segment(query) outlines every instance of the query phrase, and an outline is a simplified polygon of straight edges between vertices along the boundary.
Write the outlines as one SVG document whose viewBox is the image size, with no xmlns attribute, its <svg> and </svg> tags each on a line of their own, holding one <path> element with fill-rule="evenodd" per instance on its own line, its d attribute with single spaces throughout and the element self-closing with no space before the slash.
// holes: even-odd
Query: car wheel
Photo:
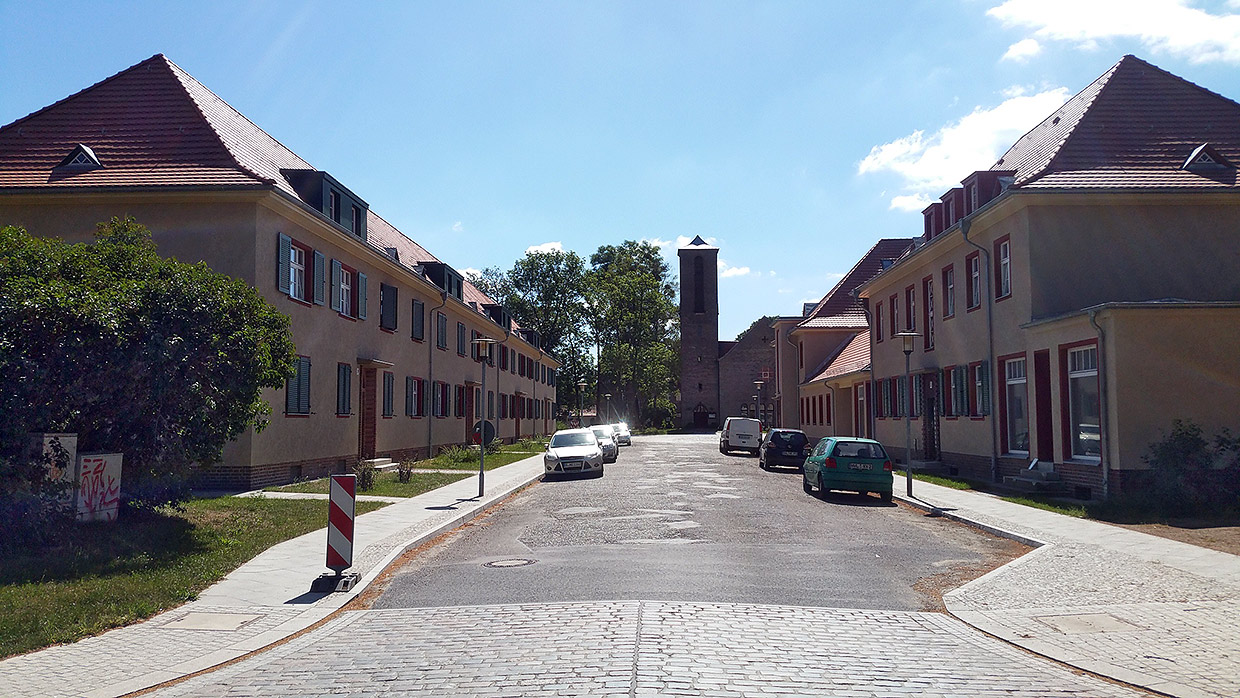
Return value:
<svg viewBox="0 0 1240 698">
<path fill-rule="evenodd" d="M 893 500 L 893 493 L 889 491 L 881 493 L 882 502 L 886 503 L 891 503 Z"/>
<path fill-rule="evenodd" d="M 828 494 L 828 490 L 825 486 L 825 483 L 820 472 L 819 477 L 818 485 L 817 498 L 825 500 Z"/>
<path fill-rule="evenodd" d="M 719 450 L 720 453 L 726 455 L 727 451 L 725 447 L 722 445 L 720 445 Z"/>
<path fill-rule="evenodd" d="M 813 489 L 804 473 L 803 474 L 803 489 L 805 493 L 810 494 L 813 492 Z"/>
<path fill-rule="evenodd" d="M 769 470 L 767 462 L 760 455 L 759 460 L 758 466 L 759 464 L 760 469 L 765 470 L 763 471 Z"/>
</svg>

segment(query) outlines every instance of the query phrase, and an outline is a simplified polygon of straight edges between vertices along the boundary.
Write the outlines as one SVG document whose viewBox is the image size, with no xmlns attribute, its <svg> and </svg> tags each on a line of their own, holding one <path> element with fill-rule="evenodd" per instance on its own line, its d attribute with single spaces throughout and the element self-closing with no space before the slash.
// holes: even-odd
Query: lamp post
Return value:
<svg viewBox="0 0 1240 698">
<path fill-rule="evenodd" d="M 754 380 L 753 383 L 758 393 L 756 397 L 757 403 L 757 417 L 761 425 L 764 421 L 762 415 L 764 411 L 763 409 L 762 396 L 762 388 L 765 381 L 759 380 Z"/>
<path fill-rule="evenodd" d="M 495 339 L 484 337 L 477 337 L 470 342 L 476 346 L 481 368 L 480 402 L 485 401 L 487 393 L 486 388 L 486 371 L 491 345 L 497 343 Z M 484 494 L 486 436 L 487 416 L 485 410 L 481 404 L 475 409 L 483 415 L 477 426 L 480 451 L 478 498 L 482 498 Z"/>
<path fill-rule="evenodd" d="M 913 494 L 913 477 L 911 471 L 911 417 L 913 393 L 910 377 L 910 356 L 914 349 L 914 339 L 922 335 L 912 331 L 906 331 L 895 334 L 894 337 L 900 337 L 902 341 L 902 350 L 905 356 L 905 385 L 907 400 L 903 407 L 905 412 L 906 438 L 906 494 L 911 498 Z"/>
<path fill-rule="evenodd" d="M 607 420 L 609 424 L 610 422 L 611 415 L 610 402 L 612 394 L 608 393 L 604 395 L 606 402 L 606 408 Z"/>
<path fill-rule="evenodd" d="M 583 411 L 584 391 L 587 384 L 583 379 L 577 382 L 579 405 L 578 415 L 579 427 L 584 427 Z"/>
</svg>

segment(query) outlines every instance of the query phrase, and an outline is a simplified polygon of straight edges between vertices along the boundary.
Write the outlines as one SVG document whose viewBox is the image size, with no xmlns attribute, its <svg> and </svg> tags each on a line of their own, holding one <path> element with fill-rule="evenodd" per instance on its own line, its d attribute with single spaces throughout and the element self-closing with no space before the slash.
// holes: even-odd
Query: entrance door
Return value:
<svg viewBox="0 0 1240 698">
<path fill-rule="evenodd" d="M 708 409 L 704 404 L 700 403 L 694 408 L 694 428 L 706 428 L 708 425 Z"/>
<path fill-rule="evenodd" d="M 376 404 L 377 392 L 376 388 L 377 370 L 374 366 L 361 366 L 359 372 L 360 376 L 359 405 L 358 411 L 359 417 L 359 458 L 363 460 L 375 458 L 376 442 Z"/>
<path fill-rule="evenodd" d="M 1053 431 L 1051 411 L 1052 407 L 1051 394 L 1051 382 L 1049 349 L 1034 352 L 1034 379 L 1035 401 L 1036 435 L 1036 457 L 1048 463 L 1055 462 L 1054 454 Z"/>
<path fill-rule="evenodd" d="M 939 378 L 937 373 L 928 373 L 917 376 L 917 380 L 921 381 L 922 399 L 921 411 L 922 417 L 922 426 L 923 460 L 938 460 L 940 456 L 939 384 Z"/>
</svg>

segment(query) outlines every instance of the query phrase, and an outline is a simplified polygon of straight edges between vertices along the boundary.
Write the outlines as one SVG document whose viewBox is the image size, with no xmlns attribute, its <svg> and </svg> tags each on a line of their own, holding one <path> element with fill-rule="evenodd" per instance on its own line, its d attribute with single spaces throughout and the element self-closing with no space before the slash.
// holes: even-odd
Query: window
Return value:
<svg viewBox="0 0 1240 698">
<path fill-rule="evenodd" d="M 425 310 L 423 301 L 414 299 L 412 303 L 411 339 L 418 341 L 424 341 Z"/>
<path fill-rule="evenodd" d="M 1027 408 L 1027 391 L 1026 358 L 1008 360 L 1004 362 L 1004 400 L 1003 404 L 1006 414 L 1006 451 L 1027 453 L 1029 449 L 1029 426 Z"/>
<path fill-rule="evenodd" d="M 1010 240 L 1007 235 L 995 242 L 996 276 L 996 298 L 1001 299 L 1011 295 L 1011 275 Z"/>
<path fill-rule="evenodd" d="M 944 417 L 954 417 L 958 414 L 956 406 L 956 387 L 954 381 L 954 377 L 957 372 L 953 367 L 944 367 L 942 374 L 942 378 L 940 382 L 942 389 L 942 408 Z"/>
<path fill-rule="evenodd" d="M 943 317 L 948 318 L 954 316 L 955 301 L 954 288 L 954 265 L 949 265 L 942 270 L 942 280 L 944 296 Z"/>
<path fill-rule="evenodd" d="M 356 235 L 361 235 L 363 230 L 363 218 L 362 209 L 356 205 L 351 205 L 351 231 Z"/>
<path fill-rule="evenodd" d="M 899 331 L 899 323 L 898 318 L 899 314 L 898 297 L 893 293 L 888 300 L 891 313 L 890 322 L 889 321 L 890 336 L 894 337 Z"/>
<path fill-rule="evenodd" d="M 507 370 L 509 365 L 509 351 L 507 346 L 500 345 L 500 361 L 499 370 Z"/>
<path fill-rule="evenodd" d="M 967 308 L 970 310 L 980 307 L 981 291 L 980 282 L 981 278 L 979 253 L 975 252 L 966 258 L 966 263 L 969 275 L 969 285 L 967 291 Z"/>
<path fill-rule="evenodd" d="M 923 399 L 923 382 L 919 375 L 910 376 L 912 390 L 911 401 L 909 404 L 909 416 L 912 418 L 918 418 L 921 413 L 921 407 Z"/>
<path fill-rule="evenodd" d="M 832 400 L 828 397 L 825 401 L 824 422 L 828 425 L 832 423 Z"/>
<path fill-rule="evenodd" d="M 916 310 L 915 289 L 912 285 L 905 289 L 905 327 L 906 331 L 912 332 L 916 330 Z"/>
<path fill-rule="evenodd" d="M 390 372 L 384 371 L 383 376 L 382 411 L 382 416 L 390 418 L 394 415 L 394 374 Z"/>
<path fill-rule="evenodd" d="M 876 331 L 876 343 L 881 343 L 883 340 L 883 305 L 881 301 L 876 304 L 875 309 L 874 324 Z"/>
<path fill-rule="evenodd" d="M 465 403 L 466 389 L 464 385 L 455 385 L 455 402 L 454 417 L 462 418 L 466 416 L 466 407 Z"/>
<path fill-rule="evenodd" d="M 439 349 L 447 349 L 447 343 L 448 319 L 446 315 L 441 312 L 437 312 L 436 315 L 437 330 L 436 335 L 436 344 Z"/>
<path fill-rule="evenodd" d="M 366 275 L 351 268 L 337 260 L 332 260 L 332 309 L 345 316 L 365 320 L 367 315 L 367 280 Z"/>
<path fill-rule="evenodd" d="M 823 394 L 818 396 L 817 414 L 820 424 L 825 424 L 830 422 L 829 417 L 824 416 L 827 414 L 824 410 L 824 398 Z M 827 404 L 829 408 L 829 403 L 827 403 Z"/>
<path fill-rule="evenodd" d="M 483 406 L 481 388 L 474 388 L 474 417 L 478 418 L 482 418 L 482 404 Z"/>
<path fill-rule="evenodd" d="M 296 356 L 294 366 L 295 370 L 294 375 L 286 381 L 286 414 L 310 415 L 310 375 L 311 363 L 309 357 L 303 356 Z"/>
<path fill-rule="evenodd" d="M 277 284 L 278 290 L 296 300 L 323 305 L 325 301 L 323 290 L 325 256 L 283 234 L 278 234 L 277 269 Z"/>
<path fill-rule="evenodd" d="M 1067 351 L 1070 430 L 1071 453 L 1073 457 L 1100 458 L 1100 397 L 1098 379 L 1097 346 L 1092 346 Z"/>
<path fill-rule="evenodd" d="M 338 224 L 341 223 L 341 196 L 339 192 L 332 190 L 329 195 L 329 216 L 331 220 Z"/>
<path fill-rule="evenodd" d="M 346 416 L 351 414 L 351 381 L 352 369 L 351 365 L 344 363 L 338 363 L 337 401 L 336 412 L 338 416 Z"/>
<path fill-rule="evenodd" d="M 989 414 L 990 408 L 989 382 L 986 362 L 978 362 L 969 365 L 968 396 L 969 414 L 974 417 L 981 417 Z"/>
<path fill-rule="evenodd" d="M 499 413 L 498 418 L 501 420 L 508 418 L 508 394 L 500 394 L 499 407 Z"/>
<path fill-rule="evenodd" d="M 450 406 L 449 384 L 437 381 L 433 385 L 433 416 L 441 418 L 447 417 Z"/>
<path fill-rule="evenodd" d="M 799 368 L 804 368 L 804 349 L 803 342 L 798 342 L 798 356 Z"/>
<path fill-rule="evenodd" d="M 465 323 L 457 322 L 457 348 L 456 348 L 458 355 L 465 356 L 467 349 L 467 335 Z"/>
<path fill-rule="evenodd" d="M 922 283 L 922 290 L 924 298 L 924 302 L 922 311 L 923 331 L 923 350 L 928 351 L 933 350 L 935 345 L 934 328 L 934 298 L 933 281 L 932 277 L 925 277 Z"/>
<path fill-rule="evenodd" d="M 381 283 L 380 286 L 380 300 L 381 304 L 380 321 L 380 328 L 387 330 L 394 331 L 397 327 L 398 292 L 397 287 Z"/>
<path fill-rule="evenodd" d="M 423 380 L 412 376 L 406 376 L 405 413 L 406 416 L 415 417 L 420 417 L 424 416 Z"/>
<path fill-rule="evenodd" d="M 495 395 L 493 391 L 488 391 L 487 398 L 487 419 L 495 419 Z"/>
</svg>

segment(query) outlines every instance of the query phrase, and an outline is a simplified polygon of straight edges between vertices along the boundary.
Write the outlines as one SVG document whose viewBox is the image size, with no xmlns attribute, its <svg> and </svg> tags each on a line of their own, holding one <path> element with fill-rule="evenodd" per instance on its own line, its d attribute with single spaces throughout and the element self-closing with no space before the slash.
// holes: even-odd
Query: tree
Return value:
<svg viewBox="0 0 1240 698">
<path fill-rule="evenodd" d="M 100 224 L 93 243 L 68 244 L 58 239 L 33 237 L 20 228 L 0 227 L 0 374 L 5 377 L 0 396 L 0 456 L 18 460 L 27 432 L 77 432 L 80 450 L 122 452 L 125 458 L 123 500 L 132 505 L 155 505 L 175 501 L 186 495 L 185 483 L 193 465 L 220 461 L 225 444 L 250 426 L 261 429 L 271 409 L 261 397 L 262 388 L 281 388 L 293 369 L 294 350 L 288 320 L 246 283 L 214 272 L 203 264 L 186 264 L 159 257 L 149 231 L 129 217 Z"/>
</svg>

